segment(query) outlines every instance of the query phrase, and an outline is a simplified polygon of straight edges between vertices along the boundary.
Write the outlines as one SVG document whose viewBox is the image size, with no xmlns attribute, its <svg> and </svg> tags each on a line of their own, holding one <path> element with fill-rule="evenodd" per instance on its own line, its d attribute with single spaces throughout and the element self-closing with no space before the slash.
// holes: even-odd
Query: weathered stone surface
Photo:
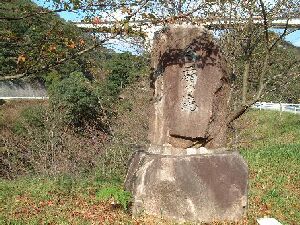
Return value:
<svg viewBox="0 0 300 225">
<path fill-rule="evenodd" d="M 242 157 L 236 152 L 223 152 L 208 154 L 201 154 L 180 156 L 152 154 L 142 151 L 137 151 L 132 158 L 125 183 L 126 189 L 130 191 L 134 196 L 133 211 L 133 215 L 138 215 L 144 213 L 152 215 L 161 216 L 179 221 L 203 221 L 207 222 L 225 220 L 238 220 L 244 215 L 247 203 L 247 186 L 248 168 Z"/>
<path fill-rule="evenodd" d="M 202 221 L 206 222 L 230 220 L 238 220 L 245 214 L 247 202 L 247 181 L 248 171 L 246 163 L 238 153 L 225 151 L 226 143 L 228 97 L 229 89 L 226 66 L 218 48 L 208 31 L 198 26 L 175 25 L 164 28 L 155 38 L 152 54 L 152 85 L 154 89 L 154 96 L 153 113 L 150 122 L 150 138 L 151 144 L 147 151 L 138 151 L 131 160 L 125 183 L 126 189 L 132 192 L 134 198 L 132 211 L 135 216 L 144 213 L 158 216 L 162 216 L 179 221 Z"/>
<path fill-rule="evenodd" d="M 219 48 L 212 39 L 212 35 L 206 30 L 198 26 L 174 25 L 165 28 L 155 36 L 152 53 L 152 64 L 153 72 L 152 76 L 154 91 L 154 98 L 153 115 L 150 121 L 150 132 L 149 136 L 151 144 L 158 145 L 170 144 L 174 147 L 185 148 L 197 145 L 211 148 L 225 147 L 226 137 L 226 124 L 228 92 L 229 88 L 226 68 L 224 60 L 221 56 Z"/>
</svg>

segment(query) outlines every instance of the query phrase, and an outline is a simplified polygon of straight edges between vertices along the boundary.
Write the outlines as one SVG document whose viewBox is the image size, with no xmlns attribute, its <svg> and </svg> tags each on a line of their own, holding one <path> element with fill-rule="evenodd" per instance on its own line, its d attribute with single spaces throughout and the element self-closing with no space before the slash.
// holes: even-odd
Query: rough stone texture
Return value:
<svg viewBox="0 0 300 225">
<path fill-rule="evenodd" d="M 133 215 L 138 215 L 142 213 L 159 216 L 176 220 L 180 222 L 189 221 L 202 221 L 207 222 L 227 220 L 234 221 L 240 219 L 245 213 L 247 202 L 247 186 L 248 168 L 242 157 L 236 152 L 222 152 L 210 154 L 178 156 L 168 155 L 150 154 L 149 152 L 139 151 L 133 155 L 128 172 L 125 184 L 126 189 L 132 193 L 134 197 L 133 209 Z"/>
<path fill-rule="evenodd" d="M 174 147 L 183 148 L 191 147 L 195 145 L 211 148 L 219 148 L 225 146 L 226 138 L 226 128 L 227 104 L 229 87 L 224 59 L 221 57 L 219 48 L 212 39 L 212 35 L 206 30 L 198 26 L 174 25 L 165 28 L 155 35 L 152 53 L 152 69 L 153 67 L 152 79 L 154 91 L 154 97 L 153 114 L 150 121 L 150 132 L 149 136 L 150 142 L 154 145 L 159 145 L 170 144 Z"/>
<path fill-rule="evenodd" d="M 155 36 L 152 54 L 152 86 L 154 90 L 154 100 L 152 117 L 150 121 L 150 131 L 149 136 L 151 144 L 147 151 L 139 151 L 135 153 L 130 163 L 125 183 L 126 189 L 132 193 L 134 198 L 132 211 L 135 216 L 143 213 L 170 218 L 179 221 L 201 221 L 206 222 L 230 220 L 238 220 L 245 214 L 247 202 L 247 184 L 248 171 L 246 163 L 238 153 L 225 151 L 226 142 L 228 98 L 229 88 L 225 63 L 217 46 L 208 31 L 198 26 L 174 25 L 165 28 Z"/>
</svg>

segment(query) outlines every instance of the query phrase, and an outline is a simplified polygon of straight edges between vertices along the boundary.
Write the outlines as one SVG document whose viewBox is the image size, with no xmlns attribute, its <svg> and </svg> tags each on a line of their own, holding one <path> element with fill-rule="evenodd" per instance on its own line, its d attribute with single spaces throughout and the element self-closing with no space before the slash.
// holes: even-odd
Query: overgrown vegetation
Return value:
<svg viewBox="0 0 300 225">
<path fill-rule="evenodd" d="M 139 62 L 139 58 L 127 53 L 116 56 L 112 55 L 106 62 L 107 76 L 101 81 L 89 81 L 81 72 L 74 72 L 67 76 L 55 76 L 49 82 L 49 103 L 34 105 L 25 104 L 24 109 L 21 102 L 19 107 L 12 102 L 2 105 L 0 110 L 3 117 L 1 124 L 1 158 L 0 175 L 9 178 L 27 174 L 44 174 L 79 173 L 89 171 L 97 165 L 103 165 L 103 174 L 114 169 L 115 164 L 124 165 L 130 155 L 130 143 L 124 144 L 113 126 L 119 127 L 116 121 L 121 118 L 123 113 L 132 110 L 129 101 L 125 99 L 120 100 L 119 95 L 127 85 L 136 86 L 145 79 L 144 71 L 147 67 Z M 118 65 L 123 63 L 130 61 L 125 69 L 118 73 Z M 119 154 L 124 152 L 128 154 Z"/>
<path fill-rule="evenodd" d="M 288 113 L 282 113 L 275 111 L 267 111 L 269 112 L 253 110 L 246 116 L 241 118 L 237 126 L 238 131 L 237 144 L 235 147 L 240 148 L 257 149 L 268 148 L 273 146 L 295 144 L 300 144 L 300 117 L 298 114 Z"/>
<path fill-rule="evenodd" d="M 117 186 L 110 186 L 105 188 L 104 188 L 96 192 L 96 199 L 106 201 L 111 200 L 111 204 L 114 205 L 121 205 L 124 210 L 128 210 L 129 204 L 132 200 L 132 197 L 130 193 L 126 191 L 122 190 L 123 189 Z"/>
<path fill-rule="evenodd" d="M 89 171 L 97 165 L 104 165 L 99 167 L 107 169 L 103 173 L 111 172 L 116 164 L 123 164 L 130 155 L 128 144 L 119 146 L 115 140 L 118 136 L 113 127 L 124 112 L 131 110 L 130 103 L 125 99 L 120 99 L 119 95 L 128 85 L 136 86 L 145 81 L 145 75 L 147 67 L 140 57 L 134 56 L 129 53 L 118 54 L 114 53 L 106 54 L 102 60 L 102 70 L 97 72 L 104 77 L 96 77 L 90 80 L 81 72 L 75 71 L 69 74 L 61 71 L 52 71 L 47 77 L 46 82 L 50 99 L 48 103 L 31 104 L 27 103 L 22 108 L 22 103 L 9 102 L 2 105 L 0 110 L 3 118 L 1 122 L 1 158 L 0 175 L 9 178 L 27 174 L 44 174 L 79 173 Z M 119 152 L 127 152 L 126 157 L 122 154 Z"/>
<path fill-rule="evenodd" d="M 62 115 L 62 122 L 67 125 L 70 125 L 76 127 L 81 127 L 85 124 L 92 123 L 90 122 L 97 123 L 97 122 L 105 128 L 104 122 L 96 120 L 103 114 L 103 109 L 100 108 L 100 104 L 98 103 L 98 99 L 96 94 L 93 90 L 92 86 L 88 79 L 84 77 L 82 73 L 78 72 L 74 72 L 70 74 L 70 76 L 65 78 L 61 80 L 54 80 L 51 84 L 48 89 L 48 93 L 50 98 L 50 103 L 52 112 L 57 116 L 58 113 Z"/>
<path fill-rule="evenodd" d="M 130 200 L 130 196 L 122 188 L 124 170 L 113 170 L 105 179 L 101 167 L 83 175 L 61 176 L 50 177 L 36 176 L 25 177 L 10 181 L 2 179 L 0 183 L 0 220 L 2 224 L 106 224 L 175 224 L 173 222 L 147 217 L 133 219 L 125 210 Z M 238 128 L 240 133 L 238 147 L 248 163 L 250 172 L 249 181 L 250 188 L 248 214 L 244 220 L 235 224 L 255 224 L 257 218 L 267 216 L 276 218 L 283 224 L 296 225 L 300 219 L 299 208 L 300 188 L 299 190 L 300 177 L 298 172 L 300 168 L 300 154 L 299 150 L 300 142 L 299 126 L 300 120 L 299 115 L 284 113 L 280 116 L 279 112 L 257 111 L 250 111 L 238 121 Z M 108 157 L 112 160 L 106 166 L 122 167 L 122 164 L 113 164 L 113 152 L 106 152 L 112 154 Z M 119 149 L 114 151 L 114 154 L 128 154 L 128 152 L 123 152 Z"/>
<path fill-rule="evenodd" d="M 115 137 L 113 125 L 120 113 L 118 109 L 121 105 L 128 109 L 125 102 L 119 103 L 119 95 L 127 86 L 136 84 L 144 79 L 147 69 L 147 63 L 141 57 L 126 53 L 118 54 L 99 46 L 84 52 L 88 47 L 98 44 L 98 40 L 89 35 L 85 34 L 75 26 L 66 22 L 53 13 L 46 11 L 42 15 L 38 13 L 42 9 L 29 0 L 7 1 L 0 3 L 0 18 L 5 17 L 13 18 L 27 12 L 37 13 L 33 18 L 29 17 L 20 20 L 6 19 L 1 23 L 0 60 L 4 66 L 0 68 L 0 80 L 12 75 L 18 78 L 27 78 L 27 82 L 40 82 L 48 88 L 49 102 L 30 103 L 10 102 L 1 104 L 0 133 L 0 176 L 12 179 L 22 175 L 35 174 L 52 175 L 85 173 L 98 166 L 104 174 L 115 172 L 115 167 L 119 170 L 121 166 L 113 166 L 124 164 L 124 154 L 119 157 L 120 151 L 127 152 L 129 157 L 128 147 L 110 144 Z"/>
<path fill-rule="evenodd" d="M 36 107 L 28 103 L 16 102 L 16 106 L 13 101 L 2 106 L 7 108 L 3 113 L 3 121 L 1 127 L 1 148 L 0 157 L 1 165 L 0 169 L 2 177 L 13 178 L 27 174 L 45 174 L 76 173 L 89 170 L 95 166 L 97 161 L 95 156 L 100 155 L 104 152 L 102 147 L 106 137 L 105 133 L 92 127 L 88 127 L 81 133 L 73 129 L 63 126 L 61 122 L 61 114 L 51 114 L 47 103 L 38 103 Z M 41 109 L 43 113 L 38 116 Z"/>
</svg>

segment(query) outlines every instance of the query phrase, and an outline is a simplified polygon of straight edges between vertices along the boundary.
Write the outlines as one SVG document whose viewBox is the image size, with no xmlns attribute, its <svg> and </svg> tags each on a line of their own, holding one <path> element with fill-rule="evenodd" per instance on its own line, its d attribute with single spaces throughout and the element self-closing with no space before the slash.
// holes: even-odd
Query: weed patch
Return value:
<svg viewBox="0 0 300 225">
<path fill-rule="evenodd" d="M 100 200 L 104 200 L 106 201 L 111 200 L 111 204 L 116 205 L 120 205 L 122 206 L 124 210 L 128 210 L 129 204 L 131 203 L 132 199 L 132 197 L 130 193 L 126 191 L 123 190 L 123 188 L 115 186 L 110 186 L 97 191 L 96 196 L 97 199 Z"/>
</svg>

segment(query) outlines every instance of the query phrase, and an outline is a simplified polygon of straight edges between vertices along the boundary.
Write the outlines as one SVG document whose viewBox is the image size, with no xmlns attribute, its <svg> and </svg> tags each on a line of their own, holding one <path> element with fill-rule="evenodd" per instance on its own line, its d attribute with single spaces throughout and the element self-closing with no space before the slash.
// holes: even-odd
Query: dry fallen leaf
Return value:
<svg viewBox="0 0 300 225">
<path fill-rule="evenodd" d="M 75 41 L 70 41 L 67 46 L 70 48 L 74 49 L 76 46 L 74 42 Z"/>
<path fill-rule="evenodd" d="M 24 54 L 20 54 L 22 55 L 19 55 L 17 60 L 17 64 L 22 63 L 26 61 L 26 58 Z"/>
</svg>

